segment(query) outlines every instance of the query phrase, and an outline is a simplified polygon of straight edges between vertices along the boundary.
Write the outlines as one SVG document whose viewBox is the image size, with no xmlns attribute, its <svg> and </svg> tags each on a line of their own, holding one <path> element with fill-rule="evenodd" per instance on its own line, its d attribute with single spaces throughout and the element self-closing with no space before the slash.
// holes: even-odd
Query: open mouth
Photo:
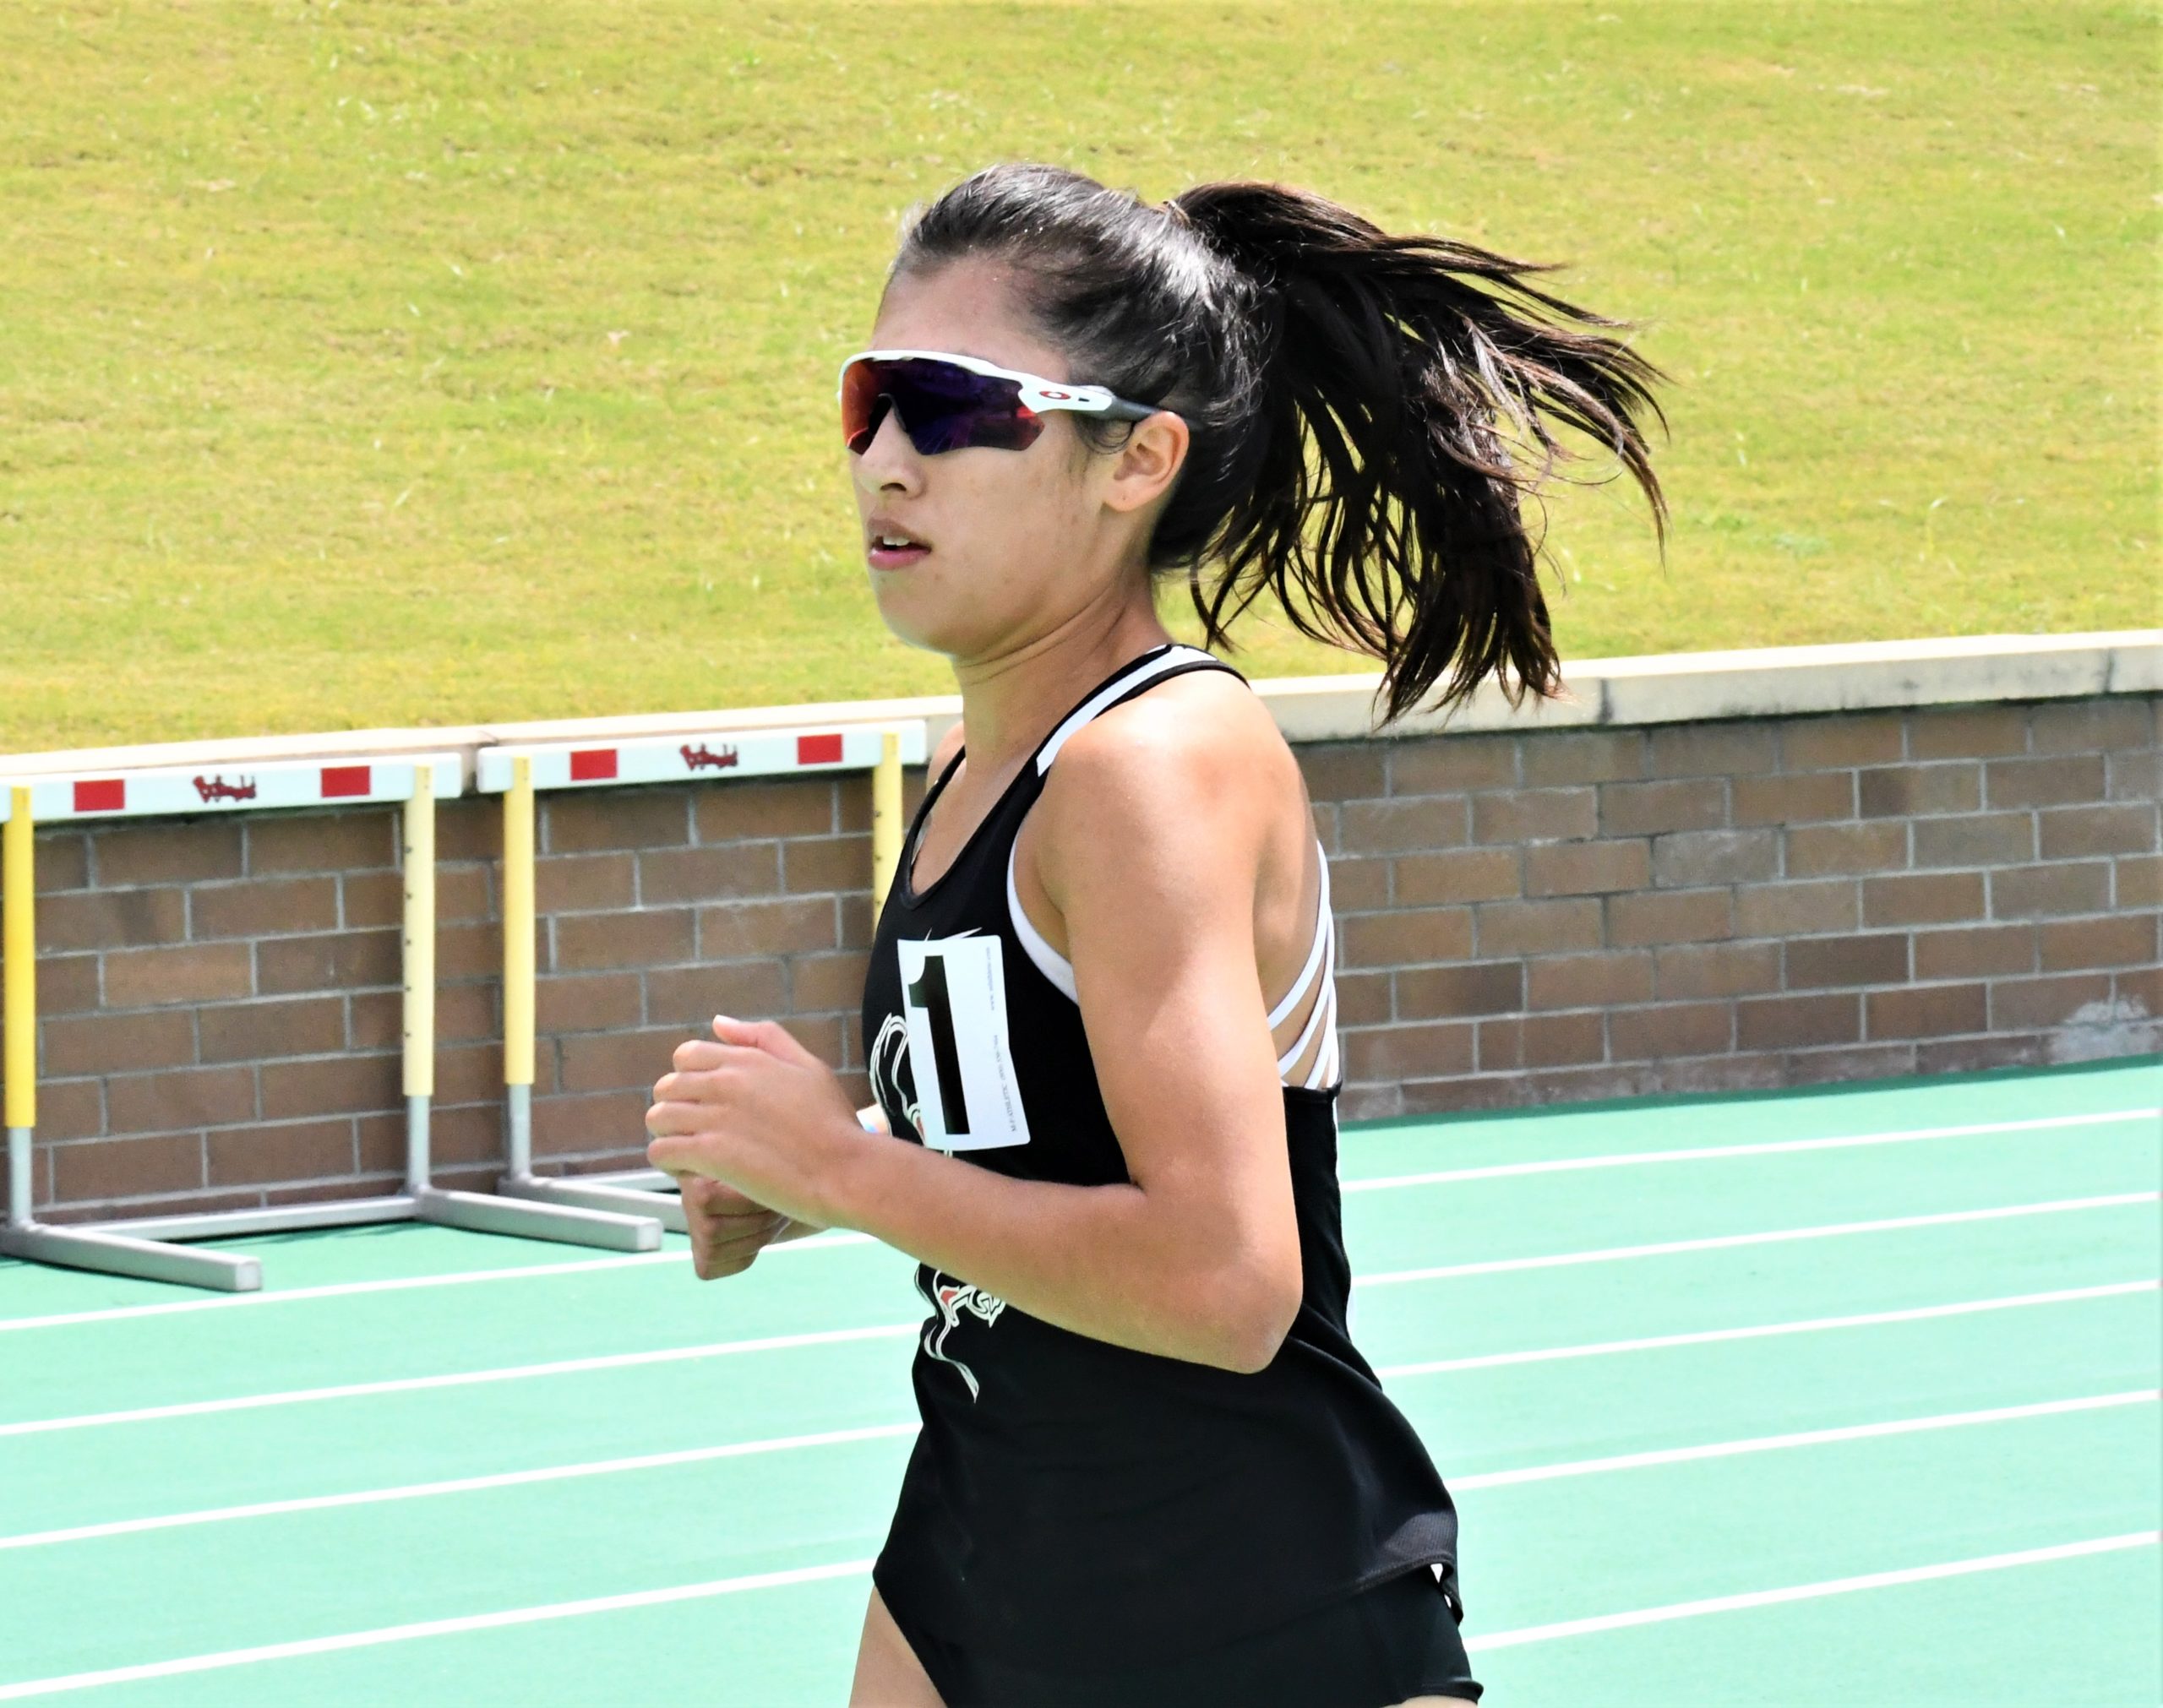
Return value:
<svg viewBox="0 0 2163 1708">
<path fill-rule="evenodd" d="M 931 547 L 907 533 L 893 530 L 875 530 L 868 536 L 867 558 L 872 568 L 879 569 L 896 569 L 911 566 L 929 554 Z"/>
</svg>

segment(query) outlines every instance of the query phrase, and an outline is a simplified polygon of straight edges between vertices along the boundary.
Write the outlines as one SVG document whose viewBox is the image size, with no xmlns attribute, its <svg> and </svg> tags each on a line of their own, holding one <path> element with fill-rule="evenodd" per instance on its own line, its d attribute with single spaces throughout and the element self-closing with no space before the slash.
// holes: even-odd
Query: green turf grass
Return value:
<svg viewBox="0 0 2163 1708">
<path fill-rule="evenodd" d="M 831 402 L 832 367 L 866 332 L 901 209 L 992 159 L 1064 160 L 1155 198 L 1216 176 L 1280 177 L 1338 197 L 1380 220 L 1572 265 L 1547 285 L 1605 313 L 1648 320 L 1639 346 L 1676 376 L 1660 465 L 1676 514 L 1668 567 L 1622 484 L 1562 492 L 1550 507 L 1565 650 L 1572 655 L 1970 632 L 2081 629 L 2155 621 L 2154 7 L 2122 4 L 1669 3 L 1000 5 L 484 4 L 17 4 L 0 10 L 0 180 L 11 231 L 0 258 L 0 748 L 672 709 L 945 689 L 943 665 L 887 638 L 868 598 Z M 1359 667 L 1256 625 L 1246 663 L 1262 674 Z"/>
</svg>

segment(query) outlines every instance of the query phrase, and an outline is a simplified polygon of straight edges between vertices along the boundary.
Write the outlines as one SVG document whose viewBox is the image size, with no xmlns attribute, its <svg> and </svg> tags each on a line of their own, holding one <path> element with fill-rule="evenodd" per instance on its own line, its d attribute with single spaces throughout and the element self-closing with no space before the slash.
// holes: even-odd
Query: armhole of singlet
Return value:
<svg viewBox="0 0 2163 1708">
<path fill-rule="evenodd" d="M 1139 667 L 1120 675 L 1075 709 L 1044 741 L 1034 759 L 1034 768 L 1039 778 L 1046 775 L 1066 741 L 1112 704 L 1165 673 L 1207 663 L 1228 669 L 1203 650 L 1173 642 Z M 1005 885 L 1011 922 L 1018 942 L 1039 971 L 1071 1001 L 1079 1002 L 1071 963 L 1057 952 L 1028 918 L 1019 899 L 1015 873 L 1019 826 L 1006 862 Z"/>
<path fill-rule="evenodd" d="M 1327 1028 L 1324 1041 L 1303 1084 L 1305 1089 L 1321 1089 L 1335 1082 L 1338 1053 L 1335 1027 L 1334 940 L 1328 858 L 1317 837 L 1321 874 L 1316 930 L 1306 960 L 1291 990 L 1272 1008 L 1267 1020 L 1272 1033 L 1294 1011 L 1320 975 L 1322 987 L 1296 1043 L 1278 1061 L 1281 1080 L 1313 1042 L 1316 1031 Z M 1045 775 L 1068 739 L 1105 710 L 1163 674 L 1216 661 L 1202 650 L 1174 643 L 1141 667 L 1109 684 L 1068 716 L 1040 748 L 1034 764 L 1039 777 Z M 1078 1005 L 1078 992 L 1071 960 L 1059 953 L 1029 919 L 1020 900 L 1016 875 L 1019 826 L 1005 869 L 1010 923 L 1024 953 L 1053 987 Z"/>
<path fill-rule="evenodd" d="M 1337 1066 L 1336 994 L 1333 979 L 1334 945 L 1333 920 L 1328 908 L 1328 858 L 1316 839 L 1322 879 L 1315 941 L 1306 966 L 1293 991 L 1272 1012 L 1272 1031 L 1294 1011 L 1319 971 L 1321 987 L 1306 1022 L 1294 1042 L 1278 1059 L 1280 1078 L 1288 1074 L 1321 1031 L 1323 1040 L 1302 1085 L 1306 1089 L 1321 1089 L 1333 1082 Z"/>
<path fill-rule="evenodd" d="M 1272 1032 L 1291 1015 L 1310 987 L 1325 957 L 1330 924 L 1330 876 L 1327 856 L 1316 838 L 1320 880 L 1316 928 L 1308 956 L 1293 987 L 1268 1014 L 1267 1024 Z"/>
<path fill-rule="evenodd" d="M 1326 1039 L 1302 1085 L 1307 1089 L 1320 1089 L 1333 1082 L 1338 1056 L 1334 1019 L 1336 1005 L 1333 982 L 1334 933 L 1329 903 L 1328 858 L 1317 840 L 1321 883 L 1315 935 L 1305 965 L 1291 990 L 1271 1013 L 1268 1024 L 1272 1032 L 1294 1010 L 1320 976 L 1321 990 L 1297 1040 L 1277 1062 L 1282 1079 L 1313 1043 L 1316 1032 L 1327 1028 Z M 1041 973 L 1071 1001 L 1079 1002 L 1071 963 L 1057 951 L 1029 918 L 1020 899 L 1015 873 L 1018 835 L 1006 865 L 1005 887 L 1011 923 L 1022 949 Z"/>
<path fill-rule="evenodd" d="M 1019 897 L 1016 877 L 1016 850 L 1018 846 L 1018 833 L 1015 846 L 1011 847 L 1006 868 L 1005 884 L 1011 922 L 1024 952 L 1043 976 L 1071 1001 L 1079 1002 L 1071 963 L 1050 944 L 1027 915 Z"/>
</svg>

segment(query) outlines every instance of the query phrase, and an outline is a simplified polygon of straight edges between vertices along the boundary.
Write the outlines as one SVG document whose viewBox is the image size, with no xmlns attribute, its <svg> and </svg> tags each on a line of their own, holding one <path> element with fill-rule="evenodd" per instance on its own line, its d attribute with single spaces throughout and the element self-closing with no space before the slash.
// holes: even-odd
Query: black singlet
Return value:
<svg viewBox="0 0 2163 1708">
<path fill-rule="evenodd" d="M 1087 1672 L 1174 1659 L 1267 1629 L 1426 1564 L 1454 1578 L 1456 1511 L 1424 1446 L 1350 1340 L 1337 1168 L 1336 1087 L 1283 1089 L 1305 1297 L 1288 1337 L 1267 1368 L 1248 1374 L 1120 1347 L 1038 1320 L 958 1277 L 919 1265 L 916 1283 L 930 1306 L 912 1373 L 922 1422 L 874 1582 L 900 1623 L 1008 1663 Z M 1063 741 L 1087 720 L 1176 674 L 1230 667 L 1194 649 L 1163 645 L 1133 659 L 1084 699 L 1036 752 L 940 878 L 919 893 L 910 882 L 920 829 L 955 767 L 936 780 L 912 824 L 874 938 L 862 1015 L 874 1091 L 892 1130 L 1011 1178 L 1092 1185 L 1129 1178 L 1098 1087 L 1078 1007 L 1026 951 L 1010 910 L 1008 863 L 1016 835 Z"/>
</svg>

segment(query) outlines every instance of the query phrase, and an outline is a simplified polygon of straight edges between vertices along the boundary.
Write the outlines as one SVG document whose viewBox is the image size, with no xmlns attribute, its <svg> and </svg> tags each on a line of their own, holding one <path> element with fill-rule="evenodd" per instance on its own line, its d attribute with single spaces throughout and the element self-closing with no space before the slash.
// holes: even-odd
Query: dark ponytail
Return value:
<svg viewBox="0 0 2163 1708">
<path fill-rule="evenodd" d="M 1452 704 L 1493 675 L 1511 698 L 1556 692 L 1561 673 L 1536 568 L 1540 547 L 1519 514 L 1569 451 L 1542 415 L 1605 443 L 1648 496 L 1664 552 L 1665 504 L 1634 416 L 1647 410 L 1666 425 L 1648 383 L 1666 375 L 1617 340 L 1577 328 L 1628 328 L 1528 286 L 1522 275 L 1556 270 L 1435 237 L 1394 237 L 1331 201 L 1282 185 L 1235 182 L 1196 186 L 1158 209 L 1059 167 L 1010 164 L 975 173 L 918 215 L 906 230 L 894 271 L 923 271 L 978 253 L 1002 259 L 1024 276 L 1027 312 L 1071 362 L 1071 378 L 1180 413 L 1191 432 L 1189 455 L 1150 545 L 1152 570 L 1185 573 L 1208 642 L 1223 646 L 1229 623 L 1267 591 L 1303 634 L 1365 652 L 1383 662 L 1389 721 L 1428 699 Z M 1071 416 L 1096 449 L 1114 448 L 1130 427 Z M 1513 461 L 1512 445 L 1539 447 L 1536 468 Z"/>
</svg>

